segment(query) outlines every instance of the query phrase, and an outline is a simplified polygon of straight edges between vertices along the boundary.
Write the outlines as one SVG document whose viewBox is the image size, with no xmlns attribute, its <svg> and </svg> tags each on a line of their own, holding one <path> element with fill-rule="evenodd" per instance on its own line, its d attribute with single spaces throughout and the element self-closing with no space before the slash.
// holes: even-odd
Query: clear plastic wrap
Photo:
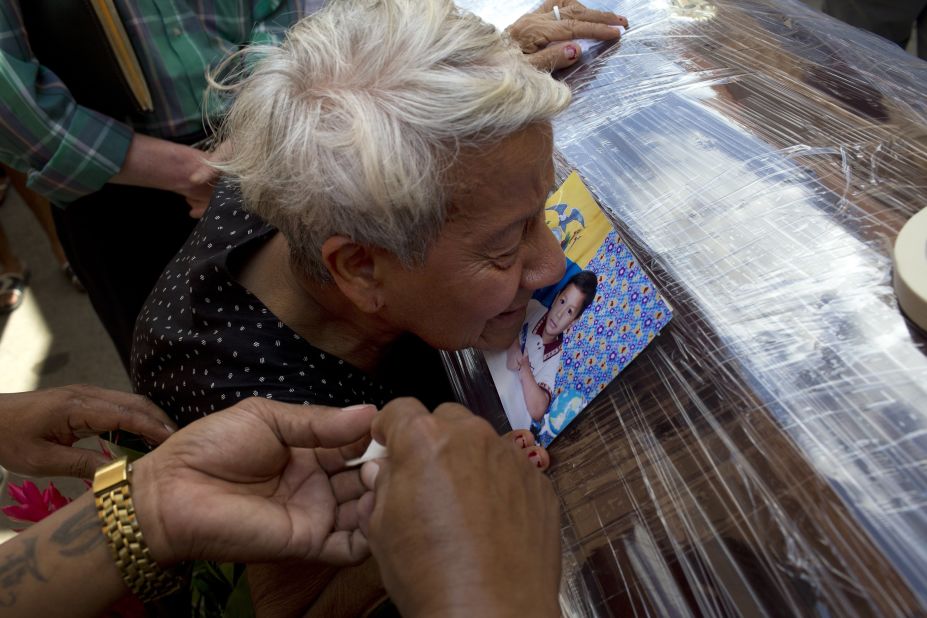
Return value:
<svg viewBox="0 0 927 618">
<path fill-rule="evenodd" d="M 574 88 L 574 104 L 555 124 L 559 180 L 576 168 L 675 310 L 672 323 L 552 445 L 552 478 L 562 502 L 564 554 L 563 607 L 568 616 L 927 616 L 927 338 L 900 315 L 891 286 L 891 246 L 902 224 L 927 203 L 927 65 L 883 40 L 814 12 L 795 0 L 627 0 L 586 4 L 627 15 L 632 27 L 618 45 L 603 45 L 563 78 Z M 445 358 L 461 399 L 504 430 L 506 424 L 481 357 L 466 351 Z M 530 1 L 499 5 L 488 2 L 461 3 L 501 27 L 532 7 Z"/>
</svg>

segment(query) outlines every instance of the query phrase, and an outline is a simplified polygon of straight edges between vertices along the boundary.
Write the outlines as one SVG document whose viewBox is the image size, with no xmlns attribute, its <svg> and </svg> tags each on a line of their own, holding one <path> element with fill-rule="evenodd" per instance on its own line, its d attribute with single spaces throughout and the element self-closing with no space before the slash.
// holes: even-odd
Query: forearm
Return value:
<svg viewBox="0 0 927 618">
<path fill-rule="evenodd" d="M 381 579 L 376 561 L 371 558 L 357 566 L 340 569 L 326 586 L 304 617 L 307 618 L 316 618 L 339 615 L 354 615 L 361 616 L 369 614 L 371 609 L 383 602 L 388 597 Z"/>
<path fill-rule="evenodd" d="M 464 582 L 456 581 L 449 583 L 441 589 L 436 590 L 432 598 L 433 602 L 414 606 L 409 604 L 400 596 L 391 593 L 391 599 L 399 610 L 400 615 L 406 618 L 429 618 L 435 616 L 446 618 L 471 618 L 475 616 L 489 618 L 522 618 L 526 616 L 533 618 L 554 618 L 560 616 L 558 590 L 556 586 L 546 589 L 533 582 L 523 583 L 524 585 L 505 588 L 492 582 Z M 500 575 L 499 580 L 507 579 Z"/>
<path fill-rule="evenodd" d="M 205 166 L 205 154 L 188 146 L 136 133 L 133 137 L 121 169 L 110 181 L 114 183 L 161 189 L 183 194 L 191 190 L 195 183 L 191 176 Z"/>
<path fill-rule="evenodd" d="M 124 124 L 82 107 L 72 104 L 70 117 L 62 119 L 49 119 L 36 114 L 39 120 L 23 130 L 11 132 L 0 129 L 0 161 L 12 168 L 27 175 L 27 188 L 48 200 L 57 203 L 69 203 L 100 189 L 117 173 L 132 139 L 132 130 Z M 9 109 L 0 112 L 0 124 L 10 121 Z M 14 114 L 14 124 L 19 122 Z"/>
<path fill-rule="evenodd" d="M 337 572 L 334 568 L 312 563 L 292 561 L 272 563 L 250 564 L 245 568 L 255 614 L 260 618 L 278 618 L 304 616 L 307 610 L 323 592 Z"/>
<path fill-rule="evenodd" d="M 111 555 L 91 493 L 87 492 L 80 498 L 0 546 L 0 613 L 8 617 L 59 616 L 97 616 L 107 607 L 128 593 Z"/>
<path fill-rule="evenodd" d="M 539 386 L 534 377 L 529 367 L 522 367 L 519 372 L 519 376 L 524 394 L 525 398 L 526 406 L 532 419 L 536 421 L 540 421 L 546 411 L 550 401 L 550 397 L 546 390 Z"/>
</svg>

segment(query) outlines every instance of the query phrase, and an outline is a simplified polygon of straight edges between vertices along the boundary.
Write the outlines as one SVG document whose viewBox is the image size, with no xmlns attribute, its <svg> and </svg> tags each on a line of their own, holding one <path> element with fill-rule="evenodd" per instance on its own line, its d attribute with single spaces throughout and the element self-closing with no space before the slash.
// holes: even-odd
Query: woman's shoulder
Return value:
<svg viewBox="0 0 927 618">
<path fill-rule="evenodd" d="M 132 375 L 135 390 L 149 397 L 182 425 L 228 407 L 245 398 L 260 397 L 291 403 L 343 407 L 361 403 L 373 403 L 382 406 L 392 397 L 391 391 L 383 384 L 340 359 L 315 348 L 276 319 L 247 320 L 249 327 L 242 329 L 241 322 L 229 320 L 209 331 L 177 336 L 134 360 Z"/>
</svg>

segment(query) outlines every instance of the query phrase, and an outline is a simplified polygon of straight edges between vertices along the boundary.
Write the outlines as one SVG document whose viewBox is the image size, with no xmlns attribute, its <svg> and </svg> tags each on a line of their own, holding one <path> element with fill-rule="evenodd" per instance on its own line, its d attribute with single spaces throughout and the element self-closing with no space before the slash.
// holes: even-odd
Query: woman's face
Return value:
<svg viewBox="0 0 927 618">
<path fill-rule="evenodd" d="M 526 306 L 534 290 L 556 283 L 564 273 L 565 259 L 557 241 L 544 222 L 544 205 L 549 191 L 553 188 L 552 133 L 549 123 L 530 127 L 481 152 L 463 155 L 453 169 L 458 188 L 452 192 L 449 220 L 428 253 L 422 267 L 404 270 L 398 262 L 390 264 L 384 282 L 385 317 L 403 330 L 414 333 L 434 348 L 449 350 L 476 347 L 482 349 L 504 349 L 513 341 L 524 319 Z"/>
</svg>

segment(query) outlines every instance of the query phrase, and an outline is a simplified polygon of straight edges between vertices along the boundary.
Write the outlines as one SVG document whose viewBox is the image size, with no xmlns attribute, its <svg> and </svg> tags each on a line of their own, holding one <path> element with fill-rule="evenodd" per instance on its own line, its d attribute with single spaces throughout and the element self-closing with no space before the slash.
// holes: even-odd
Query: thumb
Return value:
<svg viewBox="0 0 927 618">
<path fill-rule="evenodd" d="M 582 57 L 582 51 L 578 43 L 573 42 L 550 44 L 542 50 L 528 56 L 527 58 L 532 65 L 541 70 L 552 71 L 568 67 L 576 63 Z"/>
<path fill-rule="evenodd" d="M 211 158 L 207 156 L 200 156 L 198 164 L 193 170 L 188 179 L 191 184 L 198 185 L 210 182 L 217 177 L 219 173 L 218 170 L 210 165 Z"/>
<path fill-rule="evenodd" d="M 191 207 L 190 206 L 189 216 L 194 219 L 200 219 L 205 212 L 207 205 L 199 202 L 195 204 L 188 201 Z"/>
<path fill-rule="evenodd" d="M 212 168 L 203 166 L 191 174 L 188 179 L 190 184 L 196 186 L 205 184 L 211 182 L 218 173 Z"/>
</svg>

